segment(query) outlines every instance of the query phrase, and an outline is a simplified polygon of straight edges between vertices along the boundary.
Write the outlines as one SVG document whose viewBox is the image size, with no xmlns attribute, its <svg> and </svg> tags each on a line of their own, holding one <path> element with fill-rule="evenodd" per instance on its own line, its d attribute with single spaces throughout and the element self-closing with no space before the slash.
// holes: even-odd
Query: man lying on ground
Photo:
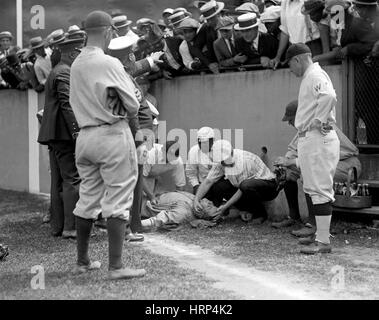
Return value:
<svg viewBox="0 0 379 320">
<path fill-rule="evenodd" d="M 148 219 L 142 220 L 142 226 L 145 231 L 150 229 L 171 226 L 177 226 L 184 223 L 190 223 L 194 226 L 199 225 L 192 223 L 196 220 L 201 220 L 202 225 L 210 226 L 214 226 L 220 216 L 217 212 L 217 208 L 212 202 L 205 198 L 201 200 L 202 209 L 198 212 L 195 212 L 193 204 L 194 202 L 195 195 L 184 191 L 179 191 L 175 192 L 168 192 L 161 195 L 156 198 L 154 204 L 147 202 L 147 210 L 154 216 Z"/>
</svg>

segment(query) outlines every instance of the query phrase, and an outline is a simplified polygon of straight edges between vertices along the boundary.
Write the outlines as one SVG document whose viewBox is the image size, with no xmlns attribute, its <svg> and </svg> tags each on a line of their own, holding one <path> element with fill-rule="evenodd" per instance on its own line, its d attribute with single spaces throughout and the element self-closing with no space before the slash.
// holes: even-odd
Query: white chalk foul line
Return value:
<svg viewBox="0 0 379 320">
<path fill-rule="evenodd" d="M 170 257 L 177 261 L 183 266 L 204 273 L 209 278 L 216 280 L 215 286 L 219 288 L 231 291 L 237 296 L 243 299 L 274 299 L 295 300 L 299 299 L 303 300 L 320 298 L 311 295 L 303 290 L 296 287 L 283 278 L 268 272 L 263 272 L 250 267 L 244 263 L 231 259 L 219 256 L 209 250 L 203 249 L 198 246 L 186 244 L 171 240 L 163 236 L 154 234 L 147 234 L 142 245 L 157 254 Z"/>
</svg>

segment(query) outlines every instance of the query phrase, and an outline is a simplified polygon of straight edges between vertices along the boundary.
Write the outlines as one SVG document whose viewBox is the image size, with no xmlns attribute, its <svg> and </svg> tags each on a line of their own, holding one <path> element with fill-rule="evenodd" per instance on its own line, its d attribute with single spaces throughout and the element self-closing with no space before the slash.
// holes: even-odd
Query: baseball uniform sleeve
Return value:
<svg viewBox="0 0 379 320">
<path fill-rule="evenodd" d="M 177 162 L 176 165 L 174 176 L 175 182 L 176 187 L 185 187 L 186 185 L 186 180 L 184 166 L 183 161 L 181 157 L 179 157 Z"/>
<path fill-rule="evenodd" d="M 293 159 L 298 157 L 297 148 L 298 140 L 298 136 L 296 133 L 296 135 L 292 140 L 288 146 L 288 150 L 285 156 L 285 157 L 289 159 Z"/>
<path fill-rule="evenodd" d="M 315 114 L 315 119 L 319 120 L 322 123 L 326 123 L 329 117 L 337 102 L 337 99 L 335 91 L 332 85 L 331 81 L 324 76 L 315 77 L 312 84 L 312 89 L 313 93 L 316 97 L 317 103 Z"/>
<path fill-rule="evenodd" d="M 116 59 L 109 59 L 108 62 L 111 68 L 107 68 L 108 72 L 108 79 L 111 85 L 109 86 L 116 90 L 119 96 L 128 115 L 132 117 L 137 115 L 139 107 L 139 102 L 135 94 L 136 89 L 133 83 L 126 73 L 120 61 Z"/>
</svg>

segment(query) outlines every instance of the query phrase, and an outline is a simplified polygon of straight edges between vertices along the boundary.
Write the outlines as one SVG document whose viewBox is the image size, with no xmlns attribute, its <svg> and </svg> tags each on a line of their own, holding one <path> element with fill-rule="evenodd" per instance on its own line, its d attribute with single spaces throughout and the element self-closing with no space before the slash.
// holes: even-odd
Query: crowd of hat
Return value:
<svg viewBox="0 0 379 320">
<path fill-rule="evenodd" d="M 127 13 L 115 9 L 111 13 L 115 29 L 128 31 L 120 35 L 124 39 L 112 43 L 116 49 L 127 46 L 133 46 L 134 50 L 138 51 L 139 40 L 149 34 L 153 26 L 158 27 L 162 35 L 159 46 L 137 56 L 141 60 L 153 51 L 163 50 L 166 64 L 158 65 L 154 71 L 155 75 L 152 79 L 204 72 L 229 70 L 231 68 L 225 68 L 222 59 L 217 55 L 217 60 L 208 59 L 210 64 L 199 62 L 196 55 L 192 57 L 198 68 L 190 68 L 185 62 L 185 58 L 179 46 L 171 46 L 169 40 L 174 39 L 185 42 L 184 31 L 193 29 L 197 37 L 203 28 L 207 26 L 206 37 L 210 29 L 217 34 L 217 38 L 222 38 L 224 33 L 233 33 L 231 39 L 243 38 L 246 33 L 256 29 L 261 33 L 271 33 L 280 42 L 281 20 L 284 8 L 290 0 L 265 0 L 260 2 L 246 1 L 239 6 L 230 8 L 226 7 L 224 3 L 211 0 L 209 1 L 195 1 L 191 12 L 185 8 L 166 8 L 161 14 L 161 19 L 157 21 L 147 17 L 140 18 L 135 23 L 127 18 Z M 7 31 L 0 32 L 0 67 L 2 71 L 13 72 L 13 66 L 18 66 L 25 69 L 25 63 L 35 63 L 39 58 L 41 50 L 45 52 L 43 59 L 49 59 L 54 48 L 61 50 L 67 45 L 81 41 L 85 44 L 86 34 L 83 28 L 73 25 L 66 32 L 62 29 L 55 30 L 45 40 L 41 36 L 30 38 L 30 47 L 23 49 L 11 46 L 14 39 L 11 33 Z M 301 13 L 310 17 L 313 22 L 329 21 L 333 14 L 332 10 L 333 6 L 339 5 L 346 9 L 353 9 L 355 17 L 360 11 L 354 8 L 378 8 L 377 0 L 299 0 L 302 2 Z M 29 72 L 19 72 L 14 78 L 25 85 L 10 85 L 4 81 L 4 77 L 0 78 L 0 87 L 5 88 L 14 87 L 23 88 L 43 86 L 43 79 L 41 79 L 48 70 L 36 71 L 34 76 L 29 64 Z M 200 42 L 202 47 L 196 48 L 201 51 L 205 50 L 209 52 L 214 48 L 206 48 L 213 43 L 205 42 Z M 376 38 L 371 36 L 370 40 L 378 56 L 379 52 L 379 43 L 375 43 Z M 246 70 L 240 66 L 248 63 L 236 63 L 229 64 L 236 70 Z M 340 54 L 343 50 L 336 50 L 335 58 L 345 58 L 346 54 Z M 336 49 L 331 44 L 329 48 L 323 48 L 323 54 Z M 281 64 L 285 67 L 285 51 L 281 56 Z M 243 54 L 240 52 L 234 52 L 232 57 Z M 336 31 L 327 26 L 327 32 Z M 271 63 L 263 67 L 272 67 Z M 210 24 L 211 19 L 217 22 Z M 311 47 L 312 55 L 316 54 Z M 372 22 L 379 26 L 379 22 Z M 193 40 L 195 48 L 197 42 Z M 324 25 L 322 32 L 326 30 Z M 278 53 L 274 52 L 273 56 Z"/>
</svg>

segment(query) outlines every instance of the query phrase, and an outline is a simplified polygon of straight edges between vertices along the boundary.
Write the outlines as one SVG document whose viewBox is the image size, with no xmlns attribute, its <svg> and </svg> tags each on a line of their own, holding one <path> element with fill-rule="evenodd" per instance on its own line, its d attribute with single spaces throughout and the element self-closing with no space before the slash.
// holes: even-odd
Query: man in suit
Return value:
<svg viewBox="0 0 379 320">
<path fill-rule="evenodd" d="M 261 33 L 257 30 L 260 22 L 255 13 L 247 13 L 238 17 L 238 23 L 234 28 L 242 32 L 242 38 L 238 38 L 236 41 L 236 51 L 246 57 L 240 61 L 244 64 L 259 64 L 268 69 L 270 60 L 274 57 L 278 48 L 278 40 L 270 34 Z"/>
<path fill-rule="evenodd" d="M 50 158 L 51 167 L 58 169 L 51 171 L 56 173 L 51 175 L 52 182 L 52 186 L 62 183 L 62 202 L 59 198 L 59 190 L 57 195 L 53 194 L 52 197 L 57 200 L 53 202 L 53 207 L 51 220 L 52 232 L 54 236 L 62 235 L 63 238 L 76 238 L 75 221 L 73 211 L 79 198 L 79 192 L 80 178 L 75 163 L 75 151 L 76 139 L 79 129 L 76 119 L 69 102 L 70 88 L 70 67 L 79 52 L 78 49 L 83 47 L 84 43 L 83 39 L 66 39 L 58 44 L 61 55 L 61 60 L 54 68 L 47 79 L 46 86 L 45 106 L 38 139 L 39 143 L 48 145 L 51 149 Z M 54 188 L 56 191 L 60 188 Z"/>
<path fill-rule="evenodd" d="M 218 36 L 216 28 L 217 26 L 221 11 L 224 9 L 225 5 L 223 2 L 217 2 L 213 0 L 203 5 L 200 9 L 202 14 L 200 18 L 206 22 L 199 29 L 194 44 L 198 49 L 204 52 L 204 54 L 209 61 L 211 63 L 218 67 L 217 63 L 217 59 L 216 55 L 214 51 L 213 43 L 217 40 Z"/>
<path fill-rule="evenodd" d="M 20 49 L 20 48 L 16 46 L 12 46 L 13 36 L 9 31 L 2 31 L 4 32 L 0 32 L 0 55 L 2 54 L 6 56 L 10 55 L 11 54 L 16 54 Z"/>
<path fill-rule="evenodd" d="M 243 58 L 241 54 L 237 54 L 235 47 L 235 39 L 233 33 L 234 19 L 230 17 L 220 17 L 217 29 L 220 33 L 221 37 L 215 41 L 213 45 L 216 56 L 219 64 L 223 67 L 228 67 L 235 66 L 242 62 Z"/>
</svg>

